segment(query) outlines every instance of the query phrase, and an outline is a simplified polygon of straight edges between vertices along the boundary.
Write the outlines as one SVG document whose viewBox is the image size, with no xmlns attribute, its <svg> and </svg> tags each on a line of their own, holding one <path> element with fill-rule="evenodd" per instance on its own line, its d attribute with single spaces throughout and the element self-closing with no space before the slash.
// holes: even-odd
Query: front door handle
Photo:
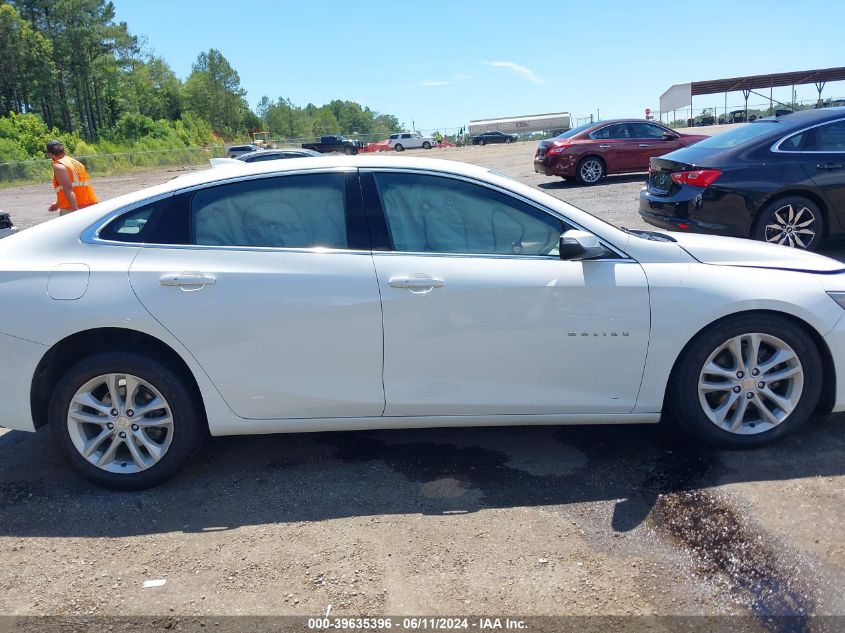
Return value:
<svg viewBox="0 0 845 633">
<path fill-rule="evenodd" d="M 638 147 L 643 148 L 647 148 L 651 146 L 648 144 L 639 144 Z"/>
<path fill-rule="evenodd" d="M 443 287 L 446 283 L 441 279 L 424 276 L 419 277 L 394 277 L 389 280 L 389 286 L 396 288 L 403 288 L 415 290 L 423 290 Z"/>
<path fill-rule="evenodd" d="M 599 148 L 609 148 L 612 146 L 609 144 L 601 144 L 600 143 Z"/>
<path fill-rule="evenodd" d="M 817 164 L 816 168 L 820 170 L 833 170 L 840 169 L 844 166 L 840 163 L 821 163 Z"/>
<path fill-rule="evenodd" d="M 201 273 L 187 272 L 181 273 L 164 274 L 160 279 L 161 285 L 166 286 L 193 287 L 198 287 L 216 284 L 216 279 L 214 276 Z"/>
</svg>

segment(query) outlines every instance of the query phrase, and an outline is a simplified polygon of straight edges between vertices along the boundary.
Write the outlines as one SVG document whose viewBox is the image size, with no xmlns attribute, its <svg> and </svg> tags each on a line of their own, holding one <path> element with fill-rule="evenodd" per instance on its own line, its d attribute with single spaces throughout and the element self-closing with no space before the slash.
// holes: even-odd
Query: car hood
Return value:
<svg viewBox="0 0 845 633">
<path fill-rule="evenodd" d="M 845 263 L 820 255 L 792 248 L 745 239 L 696 234 L 686 234 L 672 233 L 672 237 L 676 239 L 679 246 L 697 260 L 706 264 L 788 270 L 817 273 L 836 273 L 845 271 Z"/>
</svg>

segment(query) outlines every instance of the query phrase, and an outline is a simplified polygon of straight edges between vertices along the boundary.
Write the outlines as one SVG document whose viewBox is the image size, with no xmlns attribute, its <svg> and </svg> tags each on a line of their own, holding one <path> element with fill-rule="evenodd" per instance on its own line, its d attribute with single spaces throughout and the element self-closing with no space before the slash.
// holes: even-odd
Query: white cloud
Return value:
<svg viewBox="0 0 845 633">
<path fill-rule="evenodd" d="M 495 67 L 508 69 L 518 74 L 524 78 L 536 84 L 544 84 L 547 80 L 532 70 L 515 62 L 503 61 L 492 61 L 490 62 L 483 62 L 484 64 Z"/>
</svg>

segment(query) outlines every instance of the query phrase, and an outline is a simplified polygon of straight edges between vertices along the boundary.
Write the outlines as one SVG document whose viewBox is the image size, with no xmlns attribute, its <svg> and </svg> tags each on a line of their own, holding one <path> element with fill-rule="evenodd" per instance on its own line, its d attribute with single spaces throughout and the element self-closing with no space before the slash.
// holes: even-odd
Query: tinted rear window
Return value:
<svg viewBox="0 0 845 633">
<path fill-rule="evenodd" d="M 782 124 L 775 121 L 762 121 L 758 123 L 751 123 L 708 138 L 698 142 L 694 147 L 698 148 L 725 149 L 735 147 L 751 140 L 782 129 Z"/>
<path fill-rule="evenodd" d="M 560 138 L 562 139 L 569 138 L 594 126 L 596 123 L 589 123 L 571 129 L 557 136 L 556 138 Z"/>
</svg>

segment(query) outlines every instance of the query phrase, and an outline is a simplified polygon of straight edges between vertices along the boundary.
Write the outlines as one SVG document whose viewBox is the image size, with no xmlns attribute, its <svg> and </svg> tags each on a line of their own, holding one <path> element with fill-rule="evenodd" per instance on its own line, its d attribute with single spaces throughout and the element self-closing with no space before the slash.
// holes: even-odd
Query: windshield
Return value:
<svg viewBox="0 0 845 633">
<path fill-rule="evenodd" d="M 588 123 L 571 129 L 555 137 L 556 138 L 561 139 L 570 138 L 575 135 L 590 128 L 596 124 L 594 123 Z"/>
<path fill-rule="evenodd" d="M 763 120 L 748 124 L 711 137 L 695 144 L 696 148 L 726 149 L 734 147 L 753 139 L 764 135 L 770 132 L 775 131 L 780 124 L 777 120 Z"/>
</svg>

